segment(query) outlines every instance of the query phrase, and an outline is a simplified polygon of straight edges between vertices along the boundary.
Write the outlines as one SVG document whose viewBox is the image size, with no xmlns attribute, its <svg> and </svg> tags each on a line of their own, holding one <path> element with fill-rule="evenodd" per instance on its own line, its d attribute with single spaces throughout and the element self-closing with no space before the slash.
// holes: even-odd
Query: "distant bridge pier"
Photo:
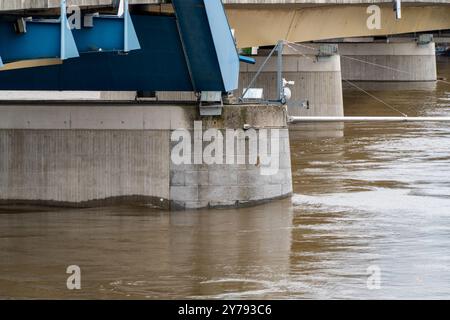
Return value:
<svg viewBox="0 0 450 320">
<path fill-rule="evenodd" d="M 366 43 L 339 43 L 339 52 L 341 55 L 342 77 L 347 80 L 354 81 L 437 81 L 437 76 L 435 42 L 423 40 L 425 42 L 411 40 L 406 42 L 402 42 L 380 43 L 376 42 Z"/>
<path fill-rule="evenodd" d="M 181 209 L 248 206 L 289 196 L 292 192 L 292 183 L 289 138 L 286 120 L 286 108 L 276 105 L 225 105 L 221 117 L 199 117 L 198 105 L 176 104 L 168 105 L 85 102 L 71 103 L 65 102 L 18 104 L 4 102 L 0 109 L 0 204 L 31 204 L 74 207 L 106 206 L 120 204 L 136 204 L 156 206 L 168 209 Z M 258 135 L 262 129 L 268 129 L 267 142 L 268 155 L 272 157 L 273 171 L 261 171 L 265 159 L 258 157 L 257 163 L 250 163 L 249 157 L 250 147 L 244 133 L 250 134 L 253 127 Z M 214 137 L 208 141 L 201 136 L 209 129 L 217 129 L 224 137 L 223 141 L 217 141 L 218 148 L 222 144 L 223 156 L 222 163 L 208 163 L 205 157 L 196 158 L 207 151 L 207 146 L 214 142 Z M 234 162 L 226 162 L 230 154 L 226 148 L 226 129 L 240 130 L 241 134 L 234 135 Z M 187 155 L 188 161 L 179 164 L 174 155 Z M 186 147 L 183 152 L 178 153 L 176 148 L 182 142 Z M 181 134 L 184 138 L 172 139 L 174 132 Z M 200 131 L 195 131 L 195 121 L 200 121 Z M 248 146 L 239 148 L 242 143 Z M 245 158 L 244 163 L 237 162 Z"/>
<path fill-rule="evenodd" d="M 329 50 L 323 46 L 312 44 L 312 48 L 308 48 L 296 45 L 284 47 L 282 76 L 288 81 L 294 81 L 295 85 L 289 85 L 292 95 L 288 102 L 288 110 L 290 115 L 305 116 L 322 116 L 326 115 L 335 116 L 342 116 L 344 111 L 343 104 L 340 57 L 334 50 Z M 277 96 L 277 64 L 276 57 L 272 57 L 252 87 L 264 89 L 264 99 L 275 99 Z M 262 52 L 256 58 L 257 63 L 254 65 L 241 65 L 239 88 L 240 94 L 246 88 L 260 66 L 267 56 L 267 52 Z"/>
</svg>

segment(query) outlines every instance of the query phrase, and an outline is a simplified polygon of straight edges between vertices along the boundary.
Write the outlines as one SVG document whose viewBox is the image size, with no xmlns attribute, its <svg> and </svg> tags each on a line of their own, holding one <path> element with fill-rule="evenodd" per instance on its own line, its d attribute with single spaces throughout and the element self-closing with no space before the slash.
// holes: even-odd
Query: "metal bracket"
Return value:
<svg viewBox="0 0 450 320">
<path fill-rule="evenodd" d="M 216 91 L 203 91 L 202 93 L 201 91 L 200 102 L 200 115 L 203 116 L 220 116 L 222 113 L 223 107 L 222 92 Z"/>
<path fill-rule="evenodd" d="M 282 75 L 283 67 L 283 57 L 284 41 L 279 41 L 277 44 L 277 91 L 278 95 L 277 98 L 280 103 L 281 101 L 281 105 L 286 103 L 286 99 L 284 93 L 284 88 Z"/>
</svg>

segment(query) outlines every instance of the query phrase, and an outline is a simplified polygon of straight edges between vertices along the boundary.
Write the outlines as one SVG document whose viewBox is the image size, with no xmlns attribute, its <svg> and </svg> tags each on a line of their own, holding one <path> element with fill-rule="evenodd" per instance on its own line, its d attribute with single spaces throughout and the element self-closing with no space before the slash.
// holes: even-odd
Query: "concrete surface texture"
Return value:
<svg viewBox="0 0 450 320">
<path fill-rule="evenodd" d="M 194 120 L 199 119 L 197 106 L 104 105 L 100 104 L 79 106 L 60 105 L 54 103 L 49 105 L 5 105 L 0 107 L 0 203 L 30 203 L 80 207 L 128 203 L 154 205 L 166 208 L 180 209 L 225 206 L 249 205 L 290 195 L 292 191 L 292 183 L 290 161 L 289 136 L 286 124 L 286 109 L 278 106 L 227 106 L 221 118 L 203 119 L 204 129 L 215 128 L 220 130 L 241 128 L 246 124 L 258 128 L 280 128 L 279 140 L 280 146 L 280 167 L 276 175 L 262 176 L 257 165 L 236 165 L 174 164 L 171 160 L 171 149 L 176 142 L 171 142 L 171 134 L 180 127 L 192 131 Z"/>
<path fill-rule="evenodd" d="M 412 41 L 408 43 L 339 43 L 339 51 L 341 55 L 342 77 L 347 80 L 372 81 L 437 81 L 437 72 L 435 50 L 435 43 L 431 43 L 424 45 L 418 45 L 416 42 Z"/>
</svg>

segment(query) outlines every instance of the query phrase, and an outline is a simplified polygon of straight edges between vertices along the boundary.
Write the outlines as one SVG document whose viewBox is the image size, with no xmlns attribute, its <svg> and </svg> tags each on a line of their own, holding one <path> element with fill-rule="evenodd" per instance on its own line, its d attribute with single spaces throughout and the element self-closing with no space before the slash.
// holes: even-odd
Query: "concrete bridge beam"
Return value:
<svg viewBox="0 0 450 320">
<path fill-rule="evenodd" d="M 246 206 L 288 196 L 292 193 L 292 184 L 288 128 L 286 124 L 286 109 L 278 106 L 225 106 L 222 118 L 199 118 L 197 106 L 177 105 L 167 106 L 145 105 L 103 105 L 86 103 L 75 105 L 0 105 L 0 204 L 38 204 L 75 207 L 86 207 L 116 204 L 141 204 L 173 209 Z M 245 124 L 261 129 L 279 129 L 279 134 L 268 137 L 272 147 L 272 140 L 279 145 L 278 154 L 273 149 L 272 156 L 279 156 L 278 169 L 267 175 L 260 174 L 261 163 L 231 164 L 218 164 L 194 163 L 177 163 L 172 160 L 172 151 L 177 142 L 170 138 L 173 133 L 183 128 L 193 136 L 194 120 L 203 120 L 203 130 L 215 128 L 222 132 L 228 129 L 242 129 Z M 249 148 L 236 150 L 237 157 L 248 157 Z M 198 152 L 192 138 L 192 153 Z M 203 151 L 210 142 L 204 141 L 201 145 Z"/>
<path fill-rule="evenodd" d="M 396 20 L 390 4 L 380 4 L 381 12 L 381 28 L 368 29 L 367 21 L 370 16 L 367 12 L 367 4 L 348 5 L 339 3 L 335 5 L 311 6 L 303 6 L 297 5 L 273 6 L 265 5 L 231 6 L 227 8 L 227 14 L 232 28 L 236 30 L 237 45 L 241 48 L 274 45 L 280 40 L 287 40 L 293 42 L 303 42 L 351 37 L 379 36 L 450 29 L 450 6 L 425 3 L 420 6 L 403 6 L 402 20 Z"/>
<path fill-rule="evenodd" d="M 435 49 L 435 43 L 431 42 L 427 44 L 419 44 L 414 41 L 403 43 L 339 43 L 339 51 L 341 55 L 342 75 L 343 79 L 357 81 L 437 81 L 437 73 Z"/>
</svg>

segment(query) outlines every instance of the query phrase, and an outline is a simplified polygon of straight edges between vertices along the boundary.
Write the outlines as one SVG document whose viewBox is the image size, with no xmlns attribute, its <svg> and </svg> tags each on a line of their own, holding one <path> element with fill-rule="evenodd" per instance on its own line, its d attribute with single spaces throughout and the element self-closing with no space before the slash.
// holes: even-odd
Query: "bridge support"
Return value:
<svg viewBox="0 0 450 320">
<path fill-rule="evenodd" d="M 292 92 L 292 96 L 288 103 L 289 114 L 300 116 L 343 116 L 343 105 L 340 58 L 338 54 L 330 54 L 319 56 L 319 51 L 306 48 L 296 47 L 296 51 L 289 47 L 285 46 L 283 58 L 283 70 L 282 77 L 289 81 L 295 81 L 295 85 L 288 86 Z M 277 99 L 277 64 L 276 57 L 272 57 L 252 87 L 256 88 L 264 88 L 264 99 Z M 241 67 L 239 93 L 242 93 L 244 89 L 249 83 L 265 58 L 264 56 L 256 57 L 257 63 L 253 65 L 242 64 Z"/>
<path fill-rule="evenodd" d="M 343 79 L 357 81 L 437 81 L 437 76 L 435 46 L 435 42 L 424 43 L 420 43 L 413 41 L 400 43 L 339 43 L 339 51 L 341 55 L 342 75 Z"/>
<path fill-rule="evenodd" d="M 197 105 L 169 105 L 161 106 L 145 104 L 96 104 L 87 103 L 74 105 L 59 105 L 55 103 L 48 105 L 0 105 L 0 204 L 38 204 L 75 207 L 85 207 L 127 203 L 149 205 L 173 209 L 180 209 L 252 205 L 273 199 L 285 197 L 291 194 L 292 186 L 289 139 L 286 121 L 286 108 L 270 105 L 225 106 L 221 117 L 199 117 Z M 228 164 L 208 164 L 205 160 L 198 162 L 197 156 L 215 139 L 206 138 L 206 129 L 216 128 L 226 138 L 226 129 L 241 129 L 242 134 L 236 138 L 235 150 L 238 158 L 249 157 L 249 147 L 238 149 L 238 145 L 251 135 L 253 127 L 259 134 L 262 129 L 269 128 L 269 143 L 272 160 L 277 156 L 278 164 L 272 174 L 260 174 L 264 160 L 259 154 L 255 164 L 249 162 Z M 193 154 L 190 158 L 191 163 L 178 163 L 173 158 L 174 150 L 179 144 L 178 137 L 181 133 L 183 140 L 187 132 L 193 140 L 186 140 Z M 229 156 L 229 152 L 223 152 L 224 159 Z M 279 146 L 277 155 L 273 146 Z"/>
</svg>

